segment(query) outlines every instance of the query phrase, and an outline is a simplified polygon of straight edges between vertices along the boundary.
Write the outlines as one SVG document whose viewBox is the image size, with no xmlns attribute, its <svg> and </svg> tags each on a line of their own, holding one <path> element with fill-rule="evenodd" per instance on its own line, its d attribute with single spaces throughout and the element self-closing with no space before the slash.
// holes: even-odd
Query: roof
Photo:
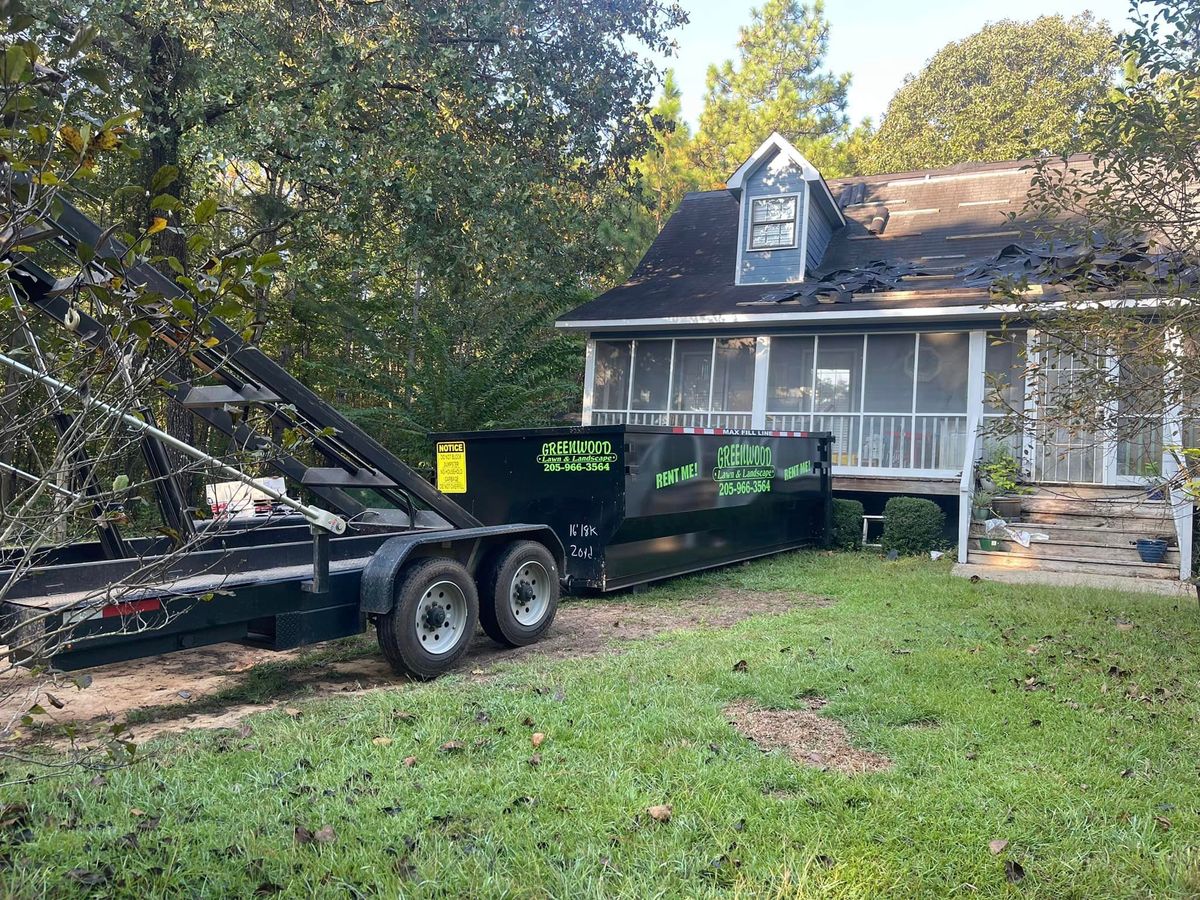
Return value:
<svg viewBox="0 0 1200 900">
<path fill-rule="evenodd" d="M 560 317 L 559 325 L 580 327 L 585 322 L 636 324 L 636 320 L 780 313 L 786 311 L 816 316 L 845 310 L 848 301 L 857 309 L 969 306 L 986 302 L 987 291 L 965 284 L 960 275 L 1011 244 L 1035 239 L 1035 222 L 1021 214 L 1033 174 L 1033 159 L 988 164 L 962 164 L 935 170 L 883 174 L 829 180 L 829 189 L 845 216 L 846 226 L 836 231 L 817 271 L 800 284 L 735 285 L 739 200 L 728 190 L 688 193 L 627 282 Z M 871 293 L 851 286 L 839 296 L 827 296 L 846 276 L 888 270 L 902 274 L 891 290 L 876 284 Z M 867 224 L 881 214 L 887 221 L 880 235 L 868 232 Z M 1070 159 L 1073 169 L 1086 168 L 1091 158 L 1081 154 Z M 824 280 L 824 294 L 815 295 Z"/>
</svg>

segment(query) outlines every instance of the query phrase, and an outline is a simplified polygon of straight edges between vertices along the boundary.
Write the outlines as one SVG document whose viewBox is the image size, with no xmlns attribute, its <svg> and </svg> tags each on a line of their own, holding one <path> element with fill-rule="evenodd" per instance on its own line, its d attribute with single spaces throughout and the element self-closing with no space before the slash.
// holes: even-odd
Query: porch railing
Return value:
<svg viewBox="0 0 1200 900">
<path fill-rule="evenodd" d="M 752 413 L 745 412 L 651 411 L 593 410 L 592 420 L 595 425 L 622 424 L 668 427 L 684 427 L 746 429 L 752 428 Z"/>
</svg>

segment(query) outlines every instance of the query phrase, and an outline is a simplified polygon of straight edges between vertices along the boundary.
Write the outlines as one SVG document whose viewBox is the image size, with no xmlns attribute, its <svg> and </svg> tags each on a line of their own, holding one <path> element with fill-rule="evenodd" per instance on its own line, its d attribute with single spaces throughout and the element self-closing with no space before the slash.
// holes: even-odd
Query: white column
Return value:
<svg viewBox="0 0 1200 900">
<path fill-rule="evenodd" d="M 982 453 L 981 433 L 984 421 L 983 417 L 986 386 L 986 330 L 970 331 L 969 341 L 967 396 L 967 420 L 962 469 L 960 473 L 958 523 L 958 563 L 966 563 L 968 558 L 968 546 L 970 529 L 975 465 Z"/>
<path fill-rule="evenodd" d="M 767 336 L 757 336 L 756 341 L 754 382 L 753 386 L 752 417 L 751 428 L 760 430 L 766 428 L 766 411 L 768 387 L 768 377 L 771 339 Z"/>
<path fill-rule="evenodd" d="M 586 343 L 584 379 L 582 406 L 582 424 L 586 426 L 592 424 L 593 414 L 593 400 L 595 377 L 595 340 L 589 337 Z"/>
<path fill-rule="evenodd" d="M 1040 467 L 1037 463 L 1037 457 L 1040 451 L 1037 445 L 1038 406 L 1041 374 L 1040 369 L 1041 355 L 1037 348 L 1039 334 L 1035 329 L 1028 329 L 1026 338 L 1025 383 L 1022 447 L 1023 462 L 1029 478 L 1035 481 L 1041 477 Z"/>
<path fill-rule="evenodd" d="M 1173 401 L 1165 405 L 1163 425 L 1163 449 L 1161 471 L 1162 477 L 1170 481 L 1178 478 L 1180 474 L 1180 464 L 1177 453 L 1181 451 L 1184 439 L 1183 426 L 1184 412 L 1178 388 L 1178 374 L 1172 358 L 1183 352 L 1177 329 L 1170 329 L 1165 339 L 1168 363 L 1164 375 L 1164 387 L 1166 394 Z M 1171 505 L 1180 557 L 1180 580 L 1191 579 L 1193 552 L 1193 523 L 1195 500 L 1182 485 L 1173 485 L 1168 489 L 1167 498 Z"/>
</svg>

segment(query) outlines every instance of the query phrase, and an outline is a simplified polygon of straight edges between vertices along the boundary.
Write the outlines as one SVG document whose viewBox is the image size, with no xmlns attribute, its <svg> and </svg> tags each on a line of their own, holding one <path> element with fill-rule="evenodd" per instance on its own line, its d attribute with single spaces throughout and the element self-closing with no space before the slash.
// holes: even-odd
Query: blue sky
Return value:
<svg viewBox="0 0 1200 900">
<path fill-rule="evenodd" d="M 1129 0 L 1006 0 L 1002 5 L 966 0 L 827 0 L 826 12 L 832 26 L 828 64 L 835 72 L 851 72 L 853 77 L 849 97 L 849 112 L 854 122 L 867 115 L 877 121 L 905 75 L 917 71 L 943 44 L 972 34 L 988 22 L 1004 17 L 1025 20 L 1044 14 L 1060 13 L 1069 16 L 1086 10 L 1120 30 L 1128 18 Z M 749 21 L 751 8 L 761 4 L 761 0 L 681 0 L 690 15 L 690 23 L 677 33 L 678 55 L 662 62 L 676 69 L 682 90 L 684 115 L 694 126 L 701 110 L 707 65 L 734 56 L 738 27 Z"/>
</svg>

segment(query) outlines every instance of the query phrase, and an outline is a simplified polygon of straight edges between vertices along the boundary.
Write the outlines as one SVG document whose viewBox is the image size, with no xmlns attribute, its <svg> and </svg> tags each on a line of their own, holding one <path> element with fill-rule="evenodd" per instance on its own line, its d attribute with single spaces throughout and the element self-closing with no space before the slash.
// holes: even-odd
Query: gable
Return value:
<svg viewBox="0 0 1200 900">
<path fill-rule="evenodd" d="M 804 271 L 807 193 L 807 184 L 803 167 L 776 149 L 762 158 L 758 166 L 744 178 L 740 206 L 739 249 L 736 280 L 741 284 L 769 284 L 792 283 L 802 280 Z M 755 201 L 780 200 L 773 207 L 791 211 L 790 223 L 785 223 L 782 216 L 776 224 L 754 224 L 755 210 L 763 210 L 768 204 Z M 786 234 L 785 227 L 791 231 L 791 240 L 784 246 L 767 249 L 755 249 L 755 230 L 777 229 L 773 234 Z"/>
</svg>

